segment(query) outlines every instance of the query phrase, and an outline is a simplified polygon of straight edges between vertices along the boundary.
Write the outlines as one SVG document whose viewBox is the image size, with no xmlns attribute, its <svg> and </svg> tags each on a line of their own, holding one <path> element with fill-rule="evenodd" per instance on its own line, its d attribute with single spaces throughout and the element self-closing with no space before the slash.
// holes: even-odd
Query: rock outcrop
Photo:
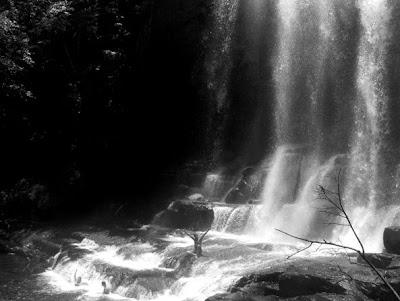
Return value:
<svg viewBox="0 0 400 301">
<path fill-rule="evenodd" d="M 205 202 L 200 202 L 188 200 L 179 200 L 171 203 L 167 209 L 160 212 L 154 217 L 152 224 L 164 227 L 172 228 L 176 228 L 187 229 L 197 231 L 204 231 L 210 228 L 214 218 L 214 213 L 211 205 Z"/>
<path fill-rule="evenodd" d="M 384 300 L 395 300 L 382 282 L 378 281 L 376 275 L 371 268 L 360 265 L 353 265 L 345 261 L 338 264 L 326 262 L 319 260 L 297 259 L 271 268 L 265 271 L 260 271 L 241 278 L 232 286 L 229 292 L 210 297 L 205 301 L 215 301 L 222 300 L 226 301 L 243 300 L 251 301 L 286 300 Z M 400 269 L 393 269 L 382 272 L 396 290 L 400 287 Z"/>
</svg>

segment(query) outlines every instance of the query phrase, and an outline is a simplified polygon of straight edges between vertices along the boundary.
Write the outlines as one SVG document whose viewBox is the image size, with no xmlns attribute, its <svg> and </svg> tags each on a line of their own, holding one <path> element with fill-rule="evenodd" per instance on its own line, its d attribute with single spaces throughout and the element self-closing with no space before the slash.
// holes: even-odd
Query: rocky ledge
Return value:
<svg viewBox="0 0 400 301">
<path fill-rule="evenodd" d="M 229 292 L 216 295 L 205 300 L 208 301 L 236 301 L 236 300 L 247 301 L 292 300 L 344 300 L 348 301 L 353 300 L 396 300 L 382 282 L 372 270 L 372 269 L 364 265 L 351 263 L 347 259 L 334 259 L 332 262 L 332 258 L 306 259 L 293 259 L 264 271 L 258 271 L 241 278 L 232 286 Z M 398 291 L 400 290 L 400 269 L 395 268 L 388 270 L 380 270 L 385 277 L 394 288 Z"/>
</svg>

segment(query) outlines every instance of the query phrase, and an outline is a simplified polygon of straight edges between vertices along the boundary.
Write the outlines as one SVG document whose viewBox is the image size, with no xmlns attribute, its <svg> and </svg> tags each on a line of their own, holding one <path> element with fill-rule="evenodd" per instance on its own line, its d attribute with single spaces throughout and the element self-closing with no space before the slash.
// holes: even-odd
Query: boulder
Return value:
<svg viewBox="0 0 400 301">
<path fill-rule="evenodd" d="M 383 235 L 383 240 L 384 246 L 387 252 L 389 253 L 396 254 L 400 255 L 400 227 L 398 226 L 393 226 L 385 228 Z"/>
<path fill-rule="evenodd" d="M 171 203 L 167 209 L 158 213 L 153 219 L 152 224 L 164 227 L 173 228 L 187 229 L 195 231 L 203 231 L 208 230 L 211 226 L 214 219 L 214 213 L 211 205 L 205 202 L 199 202 L 187 200 L 179 200 Z"/>
</svg>

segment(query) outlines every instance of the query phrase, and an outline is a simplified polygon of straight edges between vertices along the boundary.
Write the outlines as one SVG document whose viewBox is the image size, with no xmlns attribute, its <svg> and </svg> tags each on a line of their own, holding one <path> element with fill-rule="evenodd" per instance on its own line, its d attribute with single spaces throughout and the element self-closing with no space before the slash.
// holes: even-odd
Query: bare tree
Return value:
<svg viewBox="0 0 400 301">
<path fill-rule="evenodd" d="M 317 199 L 321 201 L 323 206 L 319 208 L 319 213 L 326 214 L 330 220 L 324 224 L 329 225 L 337 225 L 350 227 L 353 234 L 357 240 L 360 247 L 359 249 L 330 241 L 325 239 L 319 240 L 314 240 L 296 236 L 288 233 L 279 229 L 274 229 L 290 237 L 309 243 L 309 245 L 299 250 L 287 258 L 289 258 L 299 253 L 304 251 L 314 245 L 319 245 L 320 248 L 323 245 L 333 246 L 358 253 L 363 260 L 368 264 L 377 275 L 390 290 L 396 298 L 396 299 L 400 301 L 400 297 L 399 295 L 392 286 L 384 277 L 371 262 L 366 255 L 363 244 L 354 228 L 352 223 L 344 207 L 343 201 L 340 188 L 340 177 L 341 171 L 340 169 L 336 180 L 337 184 L 337 191 L 335 192 L 329 190 L 320 185 L 317 191 Z"/>
</svg>

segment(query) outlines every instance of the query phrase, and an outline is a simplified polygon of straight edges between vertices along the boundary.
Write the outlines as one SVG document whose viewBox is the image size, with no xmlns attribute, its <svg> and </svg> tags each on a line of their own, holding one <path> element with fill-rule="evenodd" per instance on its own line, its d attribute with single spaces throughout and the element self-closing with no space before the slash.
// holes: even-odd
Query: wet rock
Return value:
<svg viewBox="0 0 400 301">
<path fill-rule="evenodd" d="M 397 256 L 393 256 L 391 262 L 387 268 L 388 269 L 400 269 L 400 256 L 396 255 Z"/>
<path fill-rule="evenodd" d="M 42 239 L 38 237 L 34 237 L 33 239 L 32 237 L 32 246 L 36 249 L 40 250 L 40 251 L 52 256 L 56 255 L 60 250 L 61 249 L 61 245 Z"/>
<path fill-rule="evenodd" d="M 45 257 L 38 254 L 34 254 L 33 256 L 29 256 L 28 259 L 29 261 L 25 269 L 25 271 L 30 273 L 31 274 L 36 274 L 43 273 L 48 267 L 49 269 L 49 264 Z"/>
<path fill-rule="evenodd" d="M 262 296 L 267 295 L 278 295 L 279 293 L 279 287 L 277 283 L 266 282 L 262 281 L 264 282 L 256 282 L 250 283 L 245 286 L 245 288 L 234 287 L 231 289 L 231 293 L 238 292 L 243 292 L 252 295 L 258 295 Z"/>
<path fill-rule="evenodd" d="M 386 269 L 391 263 L 394 258 L 398 256 L 390 254 L 372 253 L 366 253 L 365 255 L 368 261 L 372 263 L 376 268 L 382 269 Z M 358 254 L 357 261 L 358 263 L 367 264 L 369 264 L 359 255 Z"/>
<path fill-rule="evenodd" d="M 217 294 L 206 299 L 205 301 L 272 301 L 279 300 L 279 298 L 275 296 L 268 296 L 252 295 L 245 292 L 237 292 L 233 293 L 225 293 Z"/>
<path fill-rule="evenodd" d="M 279 276 L 279 291 L 281 296 L 287 297 L 291 297 L 303 295 L 311 295 L 317 293 L 325 292 L 339 294 L 344 294 L 347 290 L 328 277 L 325 278 L 310 274 L 290 273 L 284 273 Z"/>
<path fill-rule="evenodd" d="M 152 223 L 163 227 L 188 229 L 196 231 L 204 231 L 210 228 L 214 218 L 214 213 L 212 208 L 210 204 L 203 202 L 198 202 L 186 200 L 179 200 L 171 203 L 167 209 L 157 214 L 154 218 Z"/>
<path fill-rule="evenodd" d="M 249 204 L 257 205 L 261 205 L 262 203 L 262 201 L 261 200 L 257 200 L 251 199 L 253 200 L 249 200 L 248 203 Z"/>
<path fill-rule="evenodd" d="M 92 263 L 97 273 L 110 280 L 111 287 L 111 291 L 113 291 L 118 287 L 122 286 L 125 287 L 129 287 L 128 297 L 138 297 L 139 295 L 144 293 L 150 295 L 171 286 L 175 279 L 168 274 L 165 270 L 159 269 L 140 270 L 140 271 L 113 265 L 103 261 L 98 260 Z"/>
<path fill-rule="evenodd" d="M 128 290 L 125 294 L 126 297 L 133 298 L 140 300 L 146 295 L 146 299 L 149 297 L 156 297 L 158 293 L 162 293 L 172 285 L 173 280 L 166 278 L 152 277 L 140 278 L 141 277 L 134 279 L 134 282 L 129 284 Z"/>
<path fill-rule="evenodd" d="M 195 193 L 191 195 L 187 198 L 191 201 L 205 201 L 205 199 L 203 195 L 199 193 Z"/>
<path fill-rule="evenodd" d="M 179 278 L 185 276 L 187 276 L 193 263 L 196 259 L 197 258 L 195 254 L 190 252 L 186 252 L 176 256 L 172 256 L 164 260 L 162 264 L 161 263 L 161 267 L 169 268 L 174 270 L 173 272 L 169 272 L 168 275 L 173 277 L 175 278 Z"/>
<path fill-rule="evenodd" d="M 383 240 L 384 246 L 387 252 L 389 253 L 398 254 L 400 255 L 400 227 L 396 226 L 393 226 L 385 228 L 383 235 Z"/>
<path fill-rule="evenodd" d="M 235 204 L 247 204 L 252 198 L 252 193 L 254 189 L 254 186 L 251 180 L 251 176 L 254 172 L 254 168 L 246 168 L 242 173 L 242 177 L 235 187 L 233 187 L 226 197 L 225 200 L 226 203 Z"/>
<path fill-rule="evenodd" d="M 241 278 L 231 287 L 230 292 L 236 294 L 241 293 L 249 295 L 279 297 L 279 300 L 343 300 L 347 301 L 354 300 L 392 300 L 391 293 L 389 293 L 383 283 L 377 280 L 377 276 L 370 267 L 359 265 L 352 265 L 346 260 L 334 264 L 322 261 L 323 259 L 316 260 L 304 259 L 298 259 L 274 266 L 264 271 L 259 271 Z M 400 269 L 394 269 L 381 272 L 390 282 L 395 289 L 400 288 Z M 236 300 L 230 299 L 232 295 L 224 294 L 221 300 Z"/>
<path fill-rule="evenodd" d="M 322 293 L 323 294 L 319 294 L 304 296 L 300 296 L 289 298 L 284 298 L 284 300 L 291 301 L 364 301 L 366 300 L 362 298 L 357 296 L 343 295 L 328 294 Z"/>
</svg>

